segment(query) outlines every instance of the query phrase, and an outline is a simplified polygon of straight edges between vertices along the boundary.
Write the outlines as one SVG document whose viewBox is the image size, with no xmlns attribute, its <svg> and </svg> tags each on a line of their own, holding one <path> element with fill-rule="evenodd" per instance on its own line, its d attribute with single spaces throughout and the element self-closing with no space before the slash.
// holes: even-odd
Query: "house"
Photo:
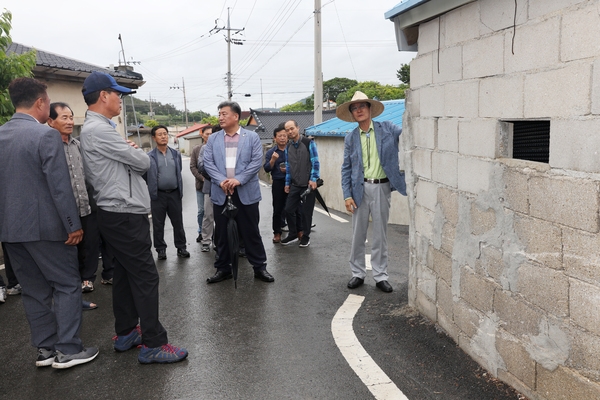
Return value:
<svg viewBox="0 0 600 400">
<path fill-rule="evenodd" d="M 385 13 L 385 17 L 394 23 L 399 51 L 419 51 L 410 65 L 411 77 L 404 118 L 405 164 L 411 217 L 410 240 L 409 304 L 437 323 L 460 347 L 496 377 L 508 383 L 531 399 L 600 399 L 600 158 L 597 153 L 600 146 L 600 18 L 597 1 L 583 0 L 548 1 L 540 0 L 407 0 Z"/>
<path fill-rule="evenodd" d="M 342 212 L 346 211 L 341 185 L 341 166 L 343 162 L 344 146 L 344 137 L 357 127 L 357 122 L 347 122 L 335 117 L 325 122 L 306 128 L 305 135 L 315 137 L 321 163 L 321 176 L 325 183 L 319 190 L 329 207 Z M 392 204 L 390 210 L 390 223 L 405 225 L 409 225 L 410 219 L 407 197 L 393 191 L 392 196 Z M 402 127 L 402 121 L 405 108 L 405 100 L 395 100 L 383 101 L 385 108 L 381 115 L 372 120 L 376 121 L 391 121 Z M 405 152 L 400 148 L 400 160 Z"/>
<path fill-rule="evenodd" d="M 314 125 L 314 111 L 280 112 L 260 111 L 258 110 L 250 109 L 250 116 L 247 124 L 244 128 L 257 132 L 263 143 L 271 143 L 273 139 L 273 131 L 279 124 L 284 123 L 291 119 L 298 122 L 301 134 L 308 127 Z M 323 121 L 326 121 L 335 117 L 335 110 L 327 110 L 323 112 Z"/>
<path fill-rule="evenodd" d="M 199 144 L 202 144 L 202 140 L 201 133 L 203 128 L 210 125 L 206 123 L 197 123 L 192 126 L 188 128 L 183 130 L 175 135 L 176 143 L 178 143 L 180 149 L 182 153 L 190 155 L 193 147 Z"/>
<path fill-rule="evenodd" d="M 105 68 L 41 50 L 36 48 L 36 65 L 33 70 L 34 77 L 47 84 L 49 96 L 52 102 L 60 101 L 69 104 L 74 113 L 74 136 L 79 136 L 87 108 L 81 92 L 83 81 L 94 71 L 98 71 L 111 74 L 120 85 L 136 90 L 145 83 L 141 74 L 134 72 L 132 67 L 124 66 L 112 68 Z M 126 95 L 123 99 L 123 110 L 121 115 L 112 119 L 117 125 L 117 130 L 125 137 L 126 120 L 125 115 L 126 103 L 129 99 Z M 7 53 L 24 54 L 33 48 L 14 42 L 7 48 Z"/>
</svg>

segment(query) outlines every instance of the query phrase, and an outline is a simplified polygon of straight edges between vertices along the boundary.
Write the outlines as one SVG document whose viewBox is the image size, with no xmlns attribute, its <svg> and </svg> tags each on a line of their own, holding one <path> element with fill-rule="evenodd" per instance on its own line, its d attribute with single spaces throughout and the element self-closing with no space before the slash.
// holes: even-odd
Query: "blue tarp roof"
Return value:
<svg viewBox="0 0 600 400">
<path fill-rule="evenodd" d="M 343 137 L 357 127 L 357 122 L 347 122 L 338 118 L 334 118 L 330 120 L 307 128 L 304 133 L 308 136 L 339 136 Z M 374 119 L 376 121 L 391 121 L 397 125 L 402 125 L 402 121 L 405 108 L 405 99 L 396 100 L 382 101 L 385 107 L 383 113 Z"/>
<path fill-rule="evenodd" d="M 386 19 L 390 19 L 400 14 L 407 12 L 407 11 L 429 1 L 430 0 L 402 0 L 400 3 L 390 10 L 385 13 L 384 16 Z"/>
</svg>

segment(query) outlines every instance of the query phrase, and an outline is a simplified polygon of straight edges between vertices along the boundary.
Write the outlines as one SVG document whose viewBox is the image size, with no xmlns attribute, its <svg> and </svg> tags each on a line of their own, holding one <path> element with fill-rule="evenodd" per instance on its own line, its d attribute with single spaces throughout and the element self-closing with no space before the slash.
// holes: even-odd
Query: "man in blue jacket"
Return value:
<svg viewBox="0 0 600 400">
<path fill-rule="evenodd" d="M 273 282 L 274 278 L 266 269 L 266 254 L 259 228 L 259 203 L 261 196 L 258 174 L 262 164 L 262 148 L 258 134 L 240 127 L 241 109 L 237 103 L 226 101 L 219 105 L 219 123 L 222 129 L 210 136 L 206 145 L 203 160 L 205 170 L 211 178 L 211 199 L 214 205 L 215 237 L 218 258 L 215 262 L 216 274 L 207 279 L 207 283 L 215 283 L 232 278 L 232 268 L 227 236 L 227 227 L 228 217 L 223 214 L 227 195 L 231 196 L 232 201 L 238 210 L 235 217 L 241 237 L 244 241 L 248 260 L 253 266 L 255 278 L 267 282 Z"/>
<path fill-rule="evenodd" d="M 351 101 L 340 105 L 336 111 L 337 117 L 348 122 L 358 122 L 358 126 L 345 137 L 343 164 L 341 170 L 343 192 L 346 210 L 353 214 L 353 230 L 350 263 L 353 277 L 348 283 L 348 288 L 353 289 L 363 285 L 366 274 L 365 245 L 370 215 L 373 222 L 371 244 L 371 262 L 374 279 L 378 288 L 387 293 L 392 292 L 393 288 L 388 282 L 387 226 L 391 199 L 391 191 L 396 190 L 406 196 L 406 187 L 403 173 L 399 169 L 398 149 L 402 128 L 388 121 L 378 122 L 371 120 L 383 112 L 384 106 L 381 102 L 369 99 L 364 93 L 356 91 Z"/>
<path fill-rule="evenodd" d="M 159 125 L 151 129 L 151 135 L 156 144 L 155 148 L 148 153 L 151 163 L 146 176 L 151 202 L 154 246 L 158 254 L 158 259 L 163 260 L 167 258 L 166 251 L 167 245 L 164 239 L 164 231 L 165 219 L 168 214 L 173 227 L 174 239 L 178 257 L 189 258 L 190 254 L 186 249 L 186 240 L 183 222 L 182 209 L 183 183 L 181 174 L 182 166 L 181 154 L 168 146 L 169 137 L 167 126 Z"/>
</svg>

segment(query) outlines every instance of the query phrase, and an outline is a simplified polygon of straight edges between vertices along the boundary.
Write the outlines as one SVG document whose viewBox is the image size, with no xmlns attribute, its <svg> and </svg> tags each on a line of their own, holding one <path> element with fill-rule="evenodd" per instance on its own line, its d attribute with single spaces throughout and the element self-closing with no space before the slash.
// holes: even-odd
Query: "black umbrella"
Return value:
<svg viewBox="0 0 600 400">
<path fill-rule="evenodd" d="M 231 195 L 228 195 L 226 204 L 222 212 L 222 214 L 228 217 L 227 232 L 228 242 L 231 260 L 232 271 L 235 287 L 237 290 L 238 261 L 239 257 L 238 253 L 239 249 L 239 240 L 237 224 L 235 220 L 238 210 L 236 206 L 232 203 Z"/>
<path fill-rule="evenodd" d="M 315 196 L 317 200 L 328 214 L 330 216 L 331 216 L 327 206 L 318 189 L 315 189 Z M 312 190 L 310 186 L 301 194 L 302 199 L 304 199 Z M 323 185 L 323 180 L 318 178 L 317 183 L 317 188 Z"/>
</svg>

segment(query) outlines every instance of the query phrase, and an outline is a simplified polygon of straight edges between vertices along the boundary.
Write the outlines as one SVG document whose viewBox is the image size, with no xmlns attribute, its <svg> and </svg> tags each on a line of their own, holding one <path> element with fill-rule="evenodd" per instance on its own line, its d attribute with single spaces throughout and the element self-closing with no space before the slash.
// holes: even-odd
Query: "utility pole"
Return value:
<svg viewBox="0 0 600 400">
<path fill-rule="evenodd" d="M 153 119 L 154 119 L 154 113 L 152 107 L 152 101 L 151 92 L 149 95 L 149 104 L 150 112 L 149 116 Z"/>
<path fill-rule="evenodd" d="M 188 115 L 187 104 L 185 86 L 184 79 L 182 76 L 182 87 L 180 87 L 177 85 L 176 84 L 170 87 L 170 89 L 178 89 L 183 91 L 184 102 L 184 106 L 185 118 L 186 130 L 188 127 Z"/>
<path fill-rule="evenodd" d="M 265 108 L 264 107 L 263 102 L 263 94 L 262 83 L 262 79 L 260 79 L 261 95 L 261 109 Z"/>
<path fill-rule="evenodd" d="M 225 30 L 227 31 L 227 35 L 226 39 L 227 45 L 227 64 L 228 68 L 227 73 L 227 96 L 229 101 L 231 101 L 232 95 L 232 84 L 231 61 L 231 43 L 238 45 L 242 45 L 243 44 L 242 40 L 238 39 L 231 39 L 231 30 L 235 31 L 234 34 L 242 31 L 246 28 L 231 28 L 230 23 L 230 8 L 228 7 L 227 27 L 218 28 L 215 26 L 210 32 L 219 32 Z"/>
<path fill-rule="evenodd" d="M 185 87 L 184 78 L 182 77 L 183 94 L 184 98 L 184 109 L 185 113 L 186 129 L 188 128 L 188 115 L 187 104 Z"/>
<path fill-rule="evenodd" d="M 322 122 L 323 89 L 322 66 L 321 37 L 321 0 L 315 0 L 314 22 L 315 20 L 314 29 L 315 27 L 314 37 L 314 111 L 314 124 L 318 124 Z"/>
</svg>

